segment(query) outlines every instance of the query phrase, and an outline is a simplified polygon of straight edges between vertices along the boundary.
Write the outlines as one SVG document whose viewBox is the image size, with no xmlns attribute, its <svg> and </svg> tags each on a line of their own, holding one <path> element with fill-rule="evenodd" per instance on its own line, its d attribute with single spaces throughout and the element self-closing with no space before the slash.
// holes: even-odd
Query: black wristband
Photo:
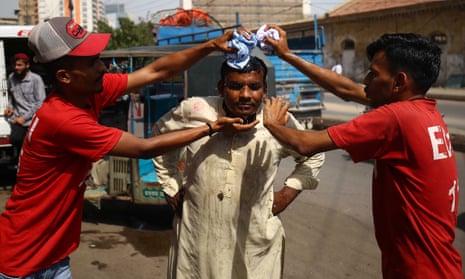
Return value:
<svg viewBox="0 0 465 279">
<path fill-rule="evenodd" d="M 207 122 L 206 125 L 208 126 L 209 130 L 209 136 L 211 137 L 214 133 L 213 129 L 210 123 Z"/>
</svg>

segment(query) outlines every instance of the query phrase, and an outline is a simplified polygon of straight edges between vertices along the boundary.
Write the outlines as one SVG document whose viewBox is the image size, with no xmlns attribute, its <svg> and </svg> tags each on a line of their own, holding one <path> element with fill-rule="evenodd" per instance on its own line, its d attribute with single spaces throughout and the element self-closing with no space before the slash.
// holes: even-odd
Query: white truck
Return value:
<svg viewBox="0 0 465 279">
<path fill-rule="evenodd" d="M 27 46 L 27 39 L 33 26 L 29 25 L 0 25 L 0 77 L 1 81 L 0 86 L 0 165 L 9 167 L 14 157 L 18 151 L 14 149 L 10 143 L 9 135 L 11 131 L 10 126 L 4 112 L 8 104 L 8 90 L 7 79 L 9 72 L 14 69 L 8 67 L 13 65 L 12 57 L 15 53 L 20 52 L 26 53 L 32 57 L 32 53 Z"/>
</svg>

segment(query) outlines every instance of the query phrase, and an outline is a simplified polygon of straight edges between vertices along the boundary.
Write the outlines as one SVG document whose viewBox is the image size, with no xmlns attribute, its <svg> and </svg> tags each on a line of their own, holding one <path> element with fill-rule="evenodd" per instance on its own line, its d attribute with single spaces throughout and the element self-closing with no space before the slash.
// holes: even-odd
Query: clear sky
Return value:
<svg viewBox="0 0 465 279">
<path fill-rule="evenodd" d="M 159 10 L 174 8 L 179 7 L 179 1 L 173 0 L 105 0 L 105 4 L 112 3 L 120 3 L 124 4 L 127 12 L 133 15 L 136 19 L 140 17 L 146 18 L 148 13 L 153 13 Z M 319 15 L 323 14 L 344 1 L 345 0 L 311 0 L 312 15 L 313 13 Z M 0 17 L 14 17 L 14 10 L 18 8 L 18 0 L 0 0 L 1 6 L 0 13 Z"/>
<path fill-rule="evenodd" d="M 18 9 L 18 0 L 0 0 L 1 6 L 0 13 L 0 17 L 15 17 L 14 10 L 17 9 Z"/>
</svg>

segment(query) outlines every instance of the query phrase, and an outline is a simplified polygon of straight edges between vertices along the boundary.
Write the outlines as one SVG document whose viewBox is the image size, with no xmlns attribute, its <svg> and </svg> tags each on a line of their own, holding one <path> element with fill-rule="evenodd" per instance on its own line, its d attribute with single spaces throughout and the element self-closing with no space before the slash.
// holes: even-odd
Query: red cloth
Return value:
<svg viewBox="0 0 465 279">
<path fill-rule="evenodd" d="M 163 26 L 188 26 L 194 23 L 199 26 L 210 26 L 211 20 L 207 12 L 200 9 L 195 8 L 190 10 L 185 10 L 180 8 L 177 9 L 175 14 L 168 16 L 164 18 L 160 19 L 159 24 Z"/>
</svg>

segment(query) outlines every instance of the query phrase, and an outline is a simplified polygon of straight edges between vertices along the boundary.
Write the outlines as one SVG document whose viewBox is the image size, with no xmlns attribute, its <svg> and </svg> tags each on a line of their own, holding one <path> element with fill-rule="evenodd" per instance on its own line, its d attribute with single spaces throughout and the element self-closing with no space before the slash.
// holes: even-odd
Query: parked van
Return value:
<svg viewBox="0 0 465 279">
<path fill-rule="evenodd" d="M 11 167 L 13 160 L 19 151 L 14 149 L 10 143 L 10 137 L 11 129 L 4 112 L 8 104 L 8 90 L 7 79 L 8 75 L 13 69 L 13 57 L 15 53 L 22 52 L 28 54 L 32 59 L 33 55 L 32 52 L 27 45 L 27 40 L 30 32 L 33 26 L 29 25 L 0 25 L 0 76 L 1 80 L 0 87 L 0 167 Z M 31 70 L 34 71 L 33 63 L 31 61 Z"/>
</svg>

